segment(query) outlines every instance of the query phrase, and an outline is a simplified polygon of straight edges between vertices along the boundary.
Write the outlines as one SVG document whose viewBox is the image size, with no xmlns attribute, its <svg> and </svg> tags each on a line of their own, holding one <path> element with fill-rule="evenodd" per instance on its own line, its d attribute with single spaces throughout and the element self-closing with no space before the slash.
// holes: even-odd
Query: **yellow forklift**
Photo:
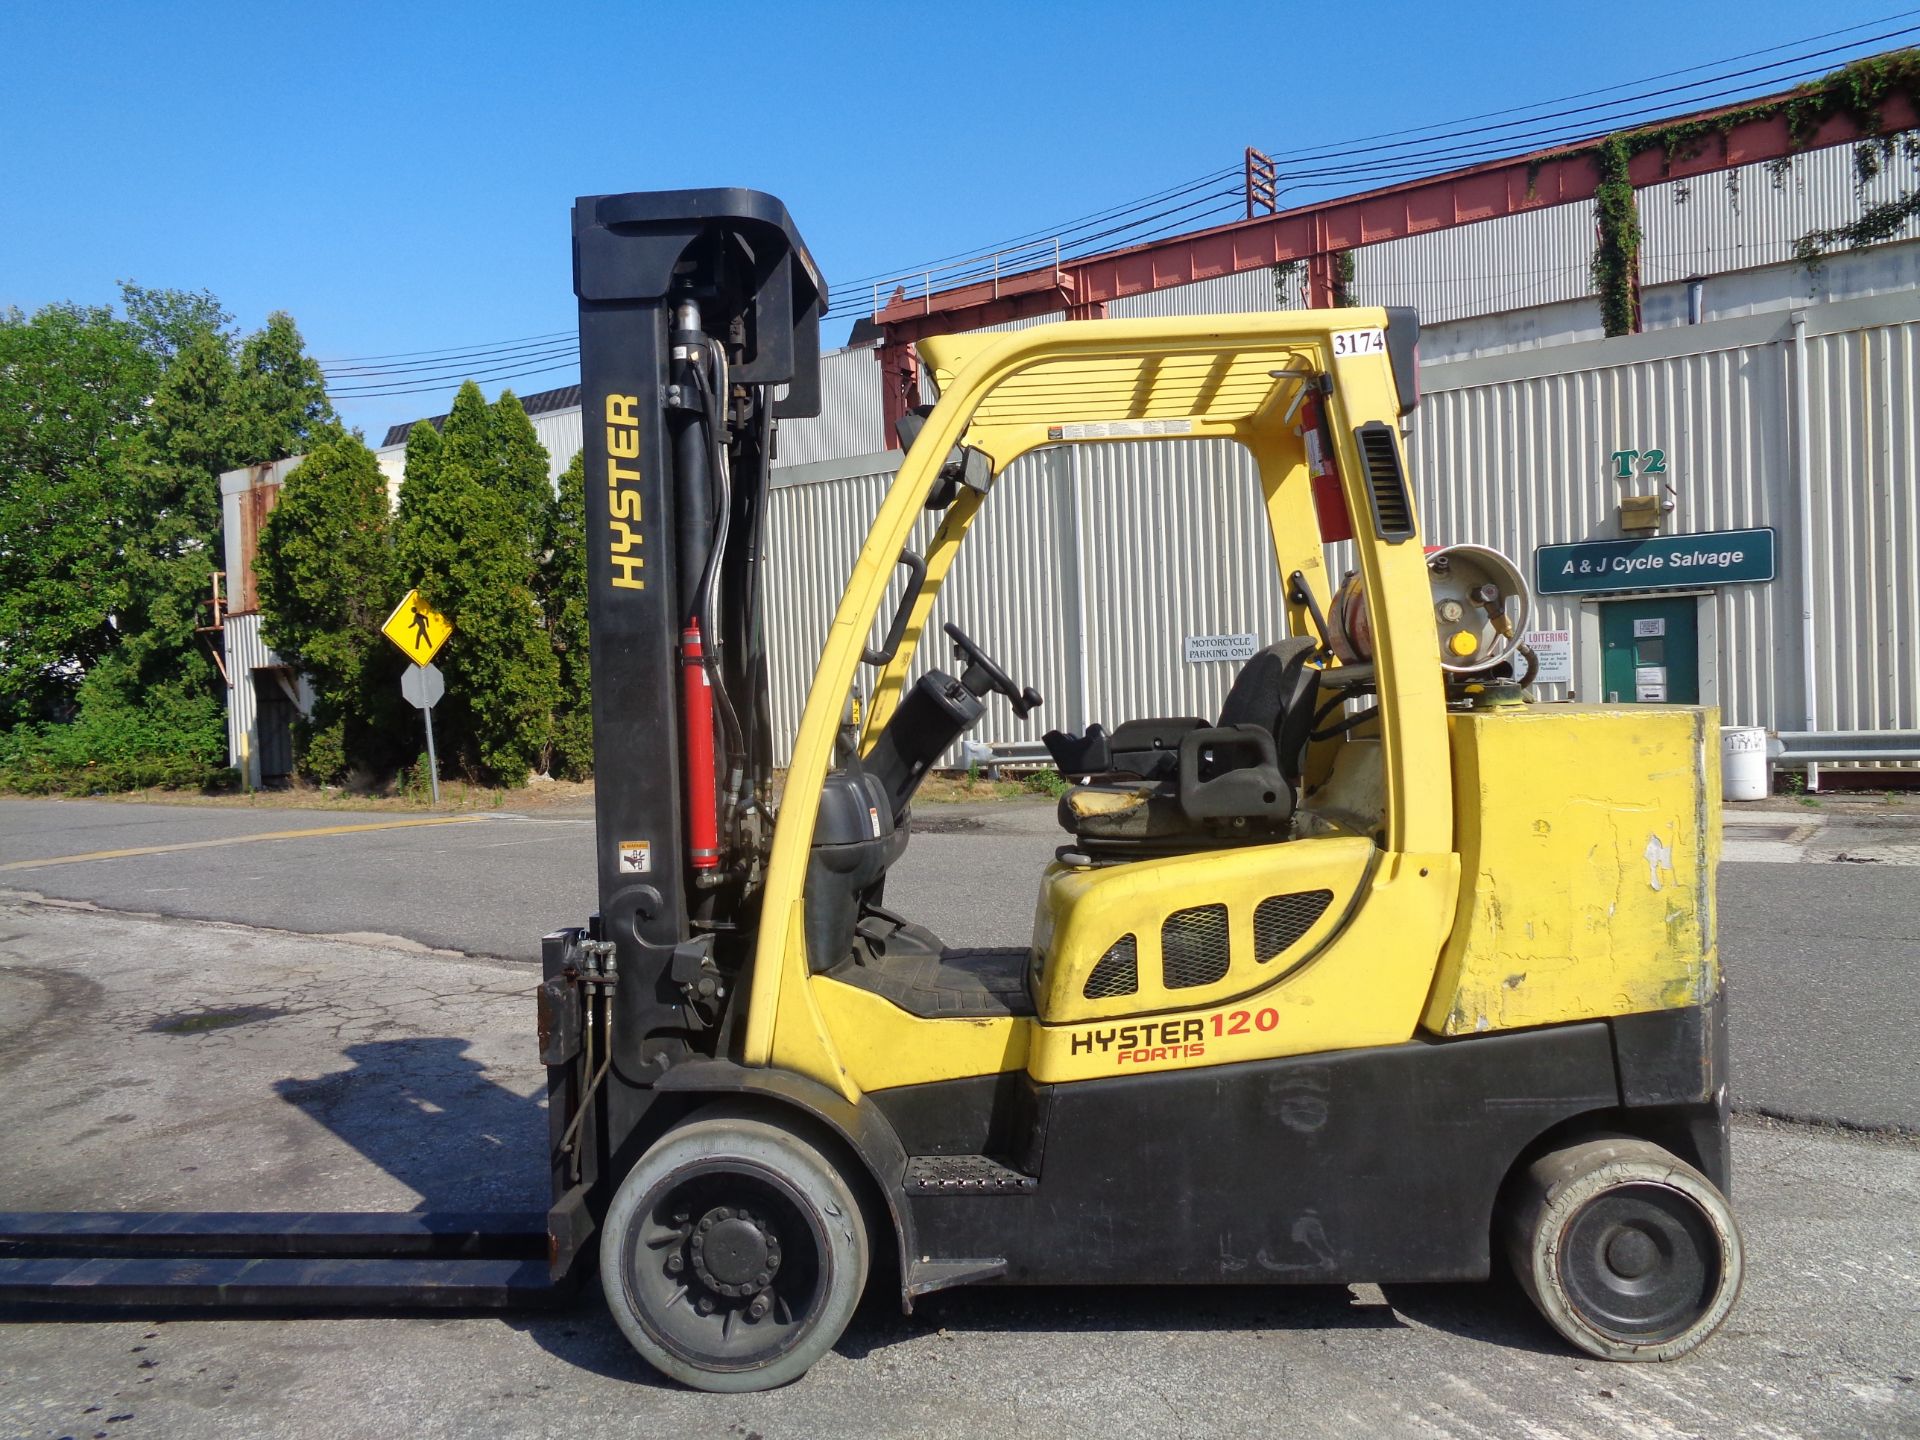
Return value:
<svg viewBox="0 0 1920 1440">
<path fill-rule="evenodd" d="M 517 1304 L 597 1269 L 613 1318 L 649 1363 L 692 1387 L 740 1392 L 792 1381 L 835 1344 L 871 1280 L 903 1303 L 961 1284 L 1422 1282 L 1484 1279 L 1503 1261 L 1570 1345 L 1606 1359 L 1672 1359 L 1722 1323 L 1741 1288 L 1742 1244 L 1730 1209 L 1725 1025 L 1713 913 L 1719 825 L 1714 713 L 1696 707 L 1529 704 L 1524 580 L 1490 550 L 1423 548 L 1400 430 L 1417 403 L 1415 315 L 1374 308 L 1058 324 L 919 342 L 939 399 L 902 422 L 907 451 L 844 588 L 776 795 L 762 574 L 778 420 L 819 412 L 818 333 L 827 292 L 784 206 L 757 191 L 705 190 L 583 197 L 575 206 L 597 789 L 598 914 L 544 940 L 538 1040 L 548 1075 L 552 1205 L 546 1216 L 0 1215 L 0 1299 L 177 1304 Z M 1057 858 L 1036 875 L 1032 943 L 1014 950 L 953 946 L 886 903 L 886 876 L 911 842 L 915 789 L 994 704 L 1028 716 L 1045 701 L 991 658 L 992 634 L 926 633 L 958 552 L 1008 466 L 1041 447 L 1234 440 L 1255 460 L 1285 606 L 1214 716 L 1126 716 L 1046 739 L 1068 789 Z M 923 555 L 909 544 L 925 510 L 940 517 Z"/>
<path fill-rule="evenodd" d="M 587 197 L 574 209 L 588 487 L 601 907 L 590 928 L 548 936 L 543 1007 L 555 1137 L 555 1265 L 593 1246 L 610 1309 L 642 1356 L 690 1386 L 743 1391 L 791 1381 L 834 1344 L 873 1274 L 904 1302 L 960 1284 L 1414 1282 L 1486 1278 L 1499 1250 L 1560 1334 L 1597 1357 L 1655 1360 L 1685 1354 L 1722 1323 L 1741 1286 L 1741 1243 L 1729 1206 L 1725 1042 L 1713 920 L 1719 791 L 1713 713 L 1703 708 L 1527 704 L 1523 580 L 1490 551 L 1424 551 L 1400 431 L 1416 404 L 1417 321 L 1410 310 L 1355 309 L 1057 324 L 919 342 L 940 399 L 902 424 L 909 447 L 850 575 L 815 673 L 775 805 L 759 575 L 776 418 L 817 409 L 816 337 L 825 291 L 783 206 L 749 191 Z M 944 626 L 952 667 L 914 670 L 935 600 L 1006 467 L 1041 447 L 1122 440 L 1172 445 L 1230 438 L 1256 461 L 1286 607 L 1214 716 L 1125 717 L 1047 742 L 1066 777 L 1059 856 L 1039 874 L 1030 947 L 956 948 L 885 903 L 886 874 L 911 842 L 915 788 L 993 704 L 1027 715 L 1045 702 L 991 658 L 991 639 Z M 1334 585 L 1327 544 L 1350 539 L 1353 574 Z M 941 517 L 924 555 L 909 546 L 925 509 Z"/>
</svg>

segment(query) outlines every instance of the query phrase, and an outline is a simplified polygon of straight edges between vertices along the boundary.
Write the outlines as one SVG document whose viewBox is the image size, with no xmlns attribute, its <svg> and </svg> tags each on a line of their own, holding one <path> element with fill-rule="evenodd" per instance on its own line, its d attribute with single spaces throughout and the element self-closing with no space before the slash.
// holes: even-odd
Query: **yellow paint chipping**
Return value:
<svg viewBox="0 0 1920 1440">
<path fill-rule="evenodd" d="M 1449 716 L 1463 894 L 1422 1023 L 1430 1032 L 1458 1035 L 1697 1005 L 1718 986 L 1712 890 L 1719 849 L 1718 780 L 1717 713 L 1700 708 L 1557 706 Z"/>
</svg>

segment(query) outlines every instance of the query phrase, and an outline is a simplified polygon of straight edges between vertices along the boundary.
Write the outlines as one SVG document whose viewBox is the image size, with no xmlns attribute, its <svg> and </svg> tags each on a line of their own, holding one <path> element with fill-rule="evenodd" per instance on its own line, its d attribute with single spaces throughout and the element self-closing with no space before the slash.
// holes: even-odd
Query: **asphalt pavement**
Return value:
<svg viewBox="0 0 1920 1440">
<path fill-rule="evenodd" d="M 144 805 L 104 801 L 0 800 L 0 889 L 85 901 L 110 909 L 268 926 L 309 934 L 385 937 L 471 954 L 535 962 L 543 932 L 585 920 L 594 905 L 592 815 L 586 806 L 450 817 L 291 809 Z M 1897 809 L 1836 804 L 1731 814 L 1720 888 L 1721 953 L 1730 993 L 1735 1104 L 1755 1113 L 1920 1132 L 1920 799 Z M 889 878 L 888 904 L 921 919 L 951 943 L 1017 946 L 1029 938 L 1038 874 L 1062 839 L 1047 801 L 920 806 L 913 841 Z"/>
<path fill-rule="evenodd" d="M 1011 1440 L 1233 1435 L 1444 1440 L 1702 1440 L 1920 1436 L 1919 1145 L 1751 1120 L 1735 1124 L 1735 1199 L 1748 1249 L 1747 1287 L 1726 1328 L 1692 1356 L 1670 1365 L 1608 1365 L 1568 1352 L 1511 1288 L 1497 1285 L 964 1290 L 927 1297 L 910 1318 L 877 1296 L 808 1376 L 781 1391 L 737 1397 L 698 1394 L 662 1383 L 627 1346 L 591 1290 L 553 1310 L 512 1315 L 0 1315 L 0 1436 L 105 1440 L 416 1437 L 712 1436 L 715 1440 L 952 1435 Z M 0 906 L 0 1208 L 535 1208 L 544 1202 L 543 1119 L 526 964 L 318 938 L 254 926 L 152 918 L 14 898 Z"/>
</svg>

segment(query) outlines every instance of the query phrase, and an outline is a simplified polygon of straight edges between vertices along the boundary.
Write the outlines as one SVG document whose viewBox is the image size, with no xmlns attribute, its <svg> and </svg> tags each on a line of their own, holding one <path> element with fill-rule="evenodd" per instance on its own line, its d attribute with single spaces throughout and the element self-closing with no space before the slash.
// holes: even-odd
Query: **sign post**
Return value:
<svg viewBox="0 0 1920 1440">
<path fill-rule="evenodd" d="M 426 603 L 417 590 L 411 589 L 382 625 L 382 633 L 415 662 L 402 676 L 401 683 L 402 696 L 424 714 L 432 803 L 440 804 L 437 757 L 431 716 L 433 707 L 444 694 L 444 676 L 431 662 L 453 631 L 452 621 Z"/>
<path fill-rule="evenodd" d="M 432 707 L 444 694 L 444 679 L 437 666 L 430 664 L 411 666 L 401 677 L 402 696 L 422 712 L 424 717 L 432 800 L 436 806 L 440 800 L 437 772 L 437 757 L 432 720 Z"/>
</svg>

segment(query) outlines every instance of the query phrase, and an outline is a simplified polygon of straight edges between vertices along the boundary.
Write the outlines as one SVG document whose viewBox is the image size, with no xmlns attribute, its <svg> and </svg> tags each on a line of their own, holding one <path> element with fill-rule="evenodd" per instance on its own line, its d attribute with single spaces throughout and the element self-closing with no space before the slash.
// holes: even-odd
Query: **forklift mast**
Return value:
<svg viewBox="0 0 1920 1440">
<path fill-rule="evenodd" d="M 574 279 L 579 308 L 595 747 L 598 903 L 592 938 L 608 945 L 625 984 L 617 1019 L 636 1047 L 654 1030 L 700 1028 L 684 1010 L 716 998 L 717 968 L 736 959 L 724 939 L 748 928 L 770 831 L 771 740 L 760 584 L 775 419 L 818 413 L 818 336 L 826 289 L 783 204 L 769 196 L 740 188 L 584 197 L 573 209 Z"/>
</svg>

